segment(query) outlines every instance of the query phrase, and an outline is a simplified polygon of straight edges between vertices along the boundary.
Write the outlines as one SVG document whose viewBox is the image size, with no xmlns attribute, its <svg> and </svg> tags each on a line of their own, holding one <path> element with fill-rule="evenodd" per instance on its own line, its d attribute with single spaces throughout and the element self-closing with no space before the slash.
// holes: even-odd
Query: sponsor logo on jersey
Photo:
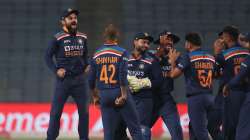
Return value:
<svg viewBox="0 0 250 140">
<path fill-rule="evenodd" d="M 79 39 L 78 42 L 80 44 L 84 43 L 83 42 L 82 39 Z"/>
<path fill-rule="evenodd" d="M 140 69 L 144 69 L 144 64 L 140 64 L 139 67 Z"/>
<path fill-rule="evenodd" d="M 68 40 L 64 40 L 64 43 L 70 43 L 72 41 Z"/>
</svg>

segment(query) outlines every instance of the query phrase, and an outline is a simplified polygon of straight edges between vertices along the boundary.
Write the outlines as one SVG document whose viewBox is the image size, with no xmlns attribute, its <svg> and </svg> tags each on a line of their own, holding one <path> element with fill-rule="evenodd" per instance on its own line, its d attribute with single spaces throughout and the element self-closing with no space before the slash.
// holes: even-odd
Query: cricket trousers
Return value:
<svg viewBox="0 0 250 140">
<path fill-rule="evenodd" d="M 88 135 L 89 117 L 89 113 L 88 109 L 89 105 L 89 97 L 87 87 L 88 89 L 87 79 L 82 73 L 81 75 L 75 76 L 66 76 L 65 78 L 61 79 L 62 78 L 57 78 L 56 82 L 56 86 L 52 101 L 51 107 L 50 114 L 49 126 L 47 132 L 47 140 L 56 140 L 57 136 L 59 135 L 60 123 L 60 119 L 62 114 L 63 108 L 69 96 L 72 96 L 76 104 L 78 111 L 79 118 L 78 129 L 80 140 L 89 140 Z"/>
<path fill-rule="evenodd" d="M 160 94 L 155 94 L 153 98 L 153 109 L 151 127 L 152 128 L 154 124 L 160 116 L 162 118 L 170 133 L 171 137 L 172 140 L 183 140 L 183 135 L 182 128 L 180 122 L 180 116 L 179 116 L 177 108 L 176 103 L 170 93 L 158 93 Z"/>
<path fill-rule="evenodd" d="M 209 94 L 201 94 L 199 95 L 189 96 L 187 99 L 188 109 L 188 113 L 190 120 L 189 126 L 190 140 L 209 140 L 208 129 L 207 130 L 208 122 L 208 115 L 214 108 L 214 99 L 213 95 Z"/>
<path fill-rule="evenodd" d="M 120 88 L 115 88 L 117 89 L 110 89 L 100 90 L 100 103 L 101 107 L 102 119 L 104 130 L 104 140 L 117 140 L 115 139 L 115 135 L 116 129 L 120 128 L 119 127 L 119 123 L 120 121 L 124 121 L 124 122 L 128 128 L 133 140 L 143 140 L 141 131 L 140 126 L 140 121 L 138 115 L 138 113 L 135 107 L 135 104 L 129 92 L 127 98 L 127 99 L 124 105 L 120 107 L 116 107 L 115 104 L 115 99 L 120 96 Z"/>
<path fill-rule="evenodd" d="M 236 139 L 234 140 L 250 140 L 250 119 L 249 115 L 250 111 L 250 92 L 247 92 L 246 95 L 246 97 L 240 111 L 239 119 L 238 124 L 236 130 Z"/>
<path fill-rule="evenodd" d="M 246 93 L 242 91 L 232 90 L 231 90 L 228 96 L 224 98 L 224 105 L 223 122 L 223 136 L 225 140 L 235 140 L 236 133 L 236 129 L 238 124 L 240 111 L 243 103 L 245 99 L 246 95 Z"/>
<path fill-rule="evenodd" d="M 151 140 L 151 123 L 152 115 L 153 103 L 153 99 L 148 97 L 149 98 L 144 97 L 146 98 L 139 97 L 135 95 L 133 97 L 134 103 L 135 101 L 136 108 L 139 114 L 139 117 L 141 129 L 143 137 L 144 140 Z"/>
<path fill-rule="evenodd" d="M 220 91 L 220 88 L 219 91 L 215 98 L 214 104 L 214 108 L 208 115 L 208 125 L 207 127 L 210 134 L 213 140 L 223 140 L 222 130 L 221 130 L 223 114 L 223 102 L 224 98 L 222 94 L 222 87 Z"/>
</svg>

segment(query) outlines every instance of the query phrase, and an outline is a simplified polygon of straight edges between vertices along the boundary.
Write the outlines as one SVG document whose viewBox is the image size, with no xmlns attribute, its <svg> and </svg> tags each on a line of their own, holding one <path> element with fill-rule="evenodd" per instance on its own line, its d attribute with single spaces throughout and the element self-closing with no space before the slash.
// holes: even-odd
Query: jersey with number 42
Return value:
<svg viewBox="0 0 250 140">
<path fill-rule="evenodd" d="M 178 68 L 184 72 L 186 86 L 186 90 L 187 96 L 189 96 L 207 93 L 212 93 L 212 86 L 214 74 L 216 70 L 216 65 L 215 58 L 211 55 L 204 51 L 200 49 L 199 49 L 183 55 L 177 60 L 177 68 Z"/>
<path fill-rule="evenodd" d="M 101 90 L 103 89 L 107 89 L 118 88 L 121 86 L 127 86 L 128 82 L 127 81 L 127 65 L 128 59 L 127 55 L 128 55 L 126 50 L 120 47 L 116 44 L 105 44 L 98 49 L 97 49 L 90 63 L 91 67 L 90 69 L 89 80 L 89 84 L 92 89 L 97 85 L 97 88 Z"/>
</svg>

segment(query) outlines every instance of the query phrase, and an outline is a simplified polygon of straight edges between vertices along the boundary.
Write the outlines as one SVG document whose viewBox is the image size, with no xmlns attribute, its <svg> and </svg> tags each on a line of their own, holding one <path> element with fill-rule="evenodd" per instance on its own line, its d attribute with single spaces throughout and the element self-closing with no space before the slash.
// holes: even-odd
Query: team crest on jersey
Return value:
<svg viewBox="0 0 250 140">
<path fill-rule="evenodd" d="M 144 69 L 144 64 L 140 64 L 139 67 L 140 69 Z"/>
<path fill-rule="evenodd" d="M 80 44 L 84 43 L 83 42 L 82 39 L 79 39 L 78 42 Z"/>
</svg>

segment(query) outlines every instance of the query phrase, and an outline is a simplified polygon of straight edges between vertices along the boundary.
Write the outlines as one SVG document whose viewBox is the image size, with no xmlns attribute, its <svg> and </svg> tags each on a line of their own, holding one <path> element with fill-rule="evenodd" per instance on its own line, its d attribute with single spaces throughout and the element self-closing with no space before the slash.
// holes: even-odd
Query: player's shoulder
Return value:
<svg viewBox="0 0 250 140">
<path fill-rule="evenodd" d="M 245 67 L 250 67 L 250 55 L 248 56 L 247 56 L 245 60 L 242 64 L 244 65 L 245 63 Z"/>
<path fill-rule="evenodd" d="M 224 53 L 222 53 L 224 57 L 226 60 L 236 55 L 250 55 L 250 53 L 248 49 L 243 47 L 239 45 L 237 45 L 235 46 L 230 48 L 224 51 L 222 52 Z"/>
<path fill-rule="evenodd" d="M 70 34 L 64 32 L 64 31 L 61 31 L 57 32 L 54 36 L 54 37 L 56 40 L 60 40 L 66 37 L 70 36 Z"/>
<path fill-rule="evenodd" d="M 143 61 L 149 64 L 153 64 L 151 63 L 155 62 L 155 57 L 151 54 L 147 52 L 144 56 L 142 60 Z"/>
<path fill-rule="evenodd" d="M 127 50 L 123 48 L 118 46 L 118 45 L 110 47 L 112 46 L 110 46 L 104 45 L 98 48 L 97 49 L 94 54 L 94 57 L 92 58 L 95 58 L 102 55 L 109 55 L 107 54 L 111 55 L 121 56 L 120 57 L 124 54 L 124 52 Z"/>
<path fill-rule="evenodd" d="M 87 34 L 82 32 L 80 32 L 78 31 L 76 35 L 77 36 L 82 37 L 86 39 L 87 39 Z"/>
</svg>

